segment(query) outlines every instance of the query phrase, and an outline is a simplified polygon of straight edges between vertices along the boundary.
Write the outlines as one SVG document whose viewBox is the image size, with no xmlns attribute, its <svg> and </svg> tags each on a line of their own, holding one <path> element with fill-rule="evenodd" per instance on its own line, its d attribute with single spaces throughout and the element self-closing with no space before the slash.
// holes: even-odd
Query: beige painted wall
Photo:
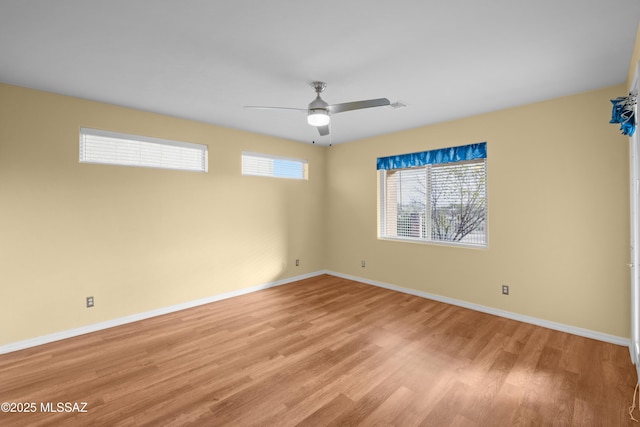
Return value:
<svg viewBox="0 0 640 427">
<path fill-rule="evenodd" d="M 316 271 L 324 268 L 324 220 L 323 215 L 326 148 L 268 137 L 165 116 L 0 84 L 0 326 L 0 345 L 23 340 Z M 78 164 L 78 134 L 80 126 L 206 144 L 209 148 L 209 174 L 102 165 Z M 299 181 L 240 176 L 242 150 L 309 159 L 309 181 Z M 85 309 L 85 296 L 95 296 L 96 307 Z M 302 259 L 300 268 L 293 265 L 296 258 Z"/>
<path fill-rule="evenodd" d="M 326 269 L 623 337 L 629 337 L 629 260 L 628 141 L 609 123 L 610 99 L 625 93 L 624 85 L 325 148 L 114 106 L 0 84 L 0 325 L 1 345 L 312 272 Z M 377 205 L 375 157 L 480 142 L 488 142 L 489 216 L 489 249 L 483 250 L 377 240 Z M 207 144 L 211 170 L 206 174 L 78 163 L 78 131 L 80 126 Z M 249 177 L 240 175 L 240 153 L 244 150 L 306 158 L 311 166 L 308 182 Z M 96 297 L 96 307 L 86 310 L 84 298 L 89 295 Z M 511 285 L 511 296 L 499 295 L 502 283 Z M 301 267 L 294 267 L 295 257 L 302 259 Z M 360 259 L 367 260 L 367 268 L 360 268 Z"/>
<path fill-rule="evenodd" d="M 631 89 L 640 58 L 640 26 L 639 24 L 636 36 L 634 47 L 631 58 L 628 72 L 627 81 L 627 88 Z M 623 96 L 627 94 L 625 94 L 618 96 Z"/>
<path fill-rule="evenodd" d="M 347 274 L 621 337 L 629 337 L 629 229 L 628 138 L 620 135 L 617 125 L 608 124 L 611 112 L 610 99 L 625 94 L 625 85 L 600 90 L 330 147 L 327 159 L 327 269 Z M 381 240 L 377 239 L 377 193 L 375 164 L 377 157 L 482 142 L 488 143 L 489 246 L 487 250 Z M 511 296 L 501 296 L 501 284 L 510 284 Z M 359 266 L 362 259 L 367 261 L 366 269 Z"/>
</svg>

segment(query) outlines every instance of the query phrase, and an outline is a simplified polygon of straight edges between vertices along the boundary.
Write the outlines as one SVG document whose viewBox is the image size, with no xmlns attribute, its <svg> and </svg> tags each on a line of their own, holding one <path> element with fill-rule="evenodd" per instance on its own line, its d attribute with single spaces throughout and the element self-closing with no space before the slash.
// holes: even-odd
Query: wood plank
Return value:
<svg viewBox="0 0 640 427">
<path fill-rule="evenodd" d="M 636 379 L 627 348 L 538 327 L 331 276 L 324 275 L 246 295 L 0 356 L 0 402 L 28 403 L 87 402 L 87 413 L 44 412 L 26 413 L 0 413 L 0 426 L 46 425 L 215 425 L 219 426 L 372 425 L 414 426 L 419 425 L 511 426 L 516 425 L 636 425 L 627 416 Z"/>
</svg>

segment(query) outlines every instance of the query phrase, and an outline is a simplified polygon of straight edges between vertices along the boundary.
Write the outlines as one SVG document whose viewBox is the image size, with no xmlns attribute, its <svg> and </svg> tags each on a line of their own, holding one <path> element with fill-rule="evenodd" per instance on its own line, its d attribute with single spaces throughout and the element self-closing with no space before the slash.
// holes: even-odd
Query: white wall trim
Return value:
<svg viewBox="0 0 640 427">
<path fill-rule="evenodd" d="M 630 339 L 572 326 L 511 312 L 480 305 L 411 289 L 363 278 L 330 271 L 325 271 L 326 274 L 400 292 L 461 307 L 502 317 L 551 329 L 576 335 L 601 341 L 623 346 L 630 346 Z"/>
<path fill-rule="evenodd" d="M 630 180 L 630 243 L 631 247 L 630 268 L 631 282 L 630 280 L 631 306 L 631 337 L 629 347 L 631 359 L 636 366 L 637 378 L 640 379 L 640 271 L 640 196 L 638 192 L 640 185 L 640 168 L 639 164 L 640 146 L 640 141 L 637 131 L 629 140 Z M 629 91 L 637 93 L 640 88 L 640 62 L 637 62 L 632 84 Z M 638 110 L 636 105 L 636 115 Z"/>
<path fill-rule="evenodd" d="M 179 311 L 214 302 L 286 284 L 320 275 L 325 273 L 325 271 L 319 271 L 262 284 L 192 301 L 131 315 L 84 326 L 33 338 L 0 346 L 0 354 L 8 353 L 49 343 L 109 328 L 126 324 L 162 315 Z"/>
<path fill-rule="evenodd" d="M 471 303 L 407 288 L 359 277 L 326 270 L 319 271 L 266 283 L 188 302 L 158 309 L 114 319 L 102 322 L 38 337 L 0 346 L 0 354 L 8 353 L 41 345 L 142 320 L 187 309 L 198 306 L 266 289 L 325 274 L 359 282 L 404 293 L 474 310 L 551 329 L 618 345 L 630 346 L 630 339 L 572 326 Z"/>
</svg>

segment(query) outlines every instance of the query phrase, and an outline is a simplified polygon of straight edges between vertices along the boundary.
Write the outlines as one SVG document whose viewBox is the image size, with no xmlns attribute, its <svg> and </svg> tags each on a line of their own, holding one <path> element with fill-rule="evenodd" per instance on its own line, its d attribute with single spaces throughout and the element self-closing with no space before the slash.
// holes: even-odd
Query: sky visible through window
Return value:
<svg viewBox="0 0 640 427">
<path fill-rule="evenodd" d="M 285 178 L 299 179 L 304 176 L 304 166 L 302 163 L 288 160 L 278 159 L 274 159 L 273 164 L 273 168 L 274 176 L 278 177 Z"/>
<path fill-rule="evenodd" d="M 301 159 L 285 158 L 257 153 L 243 152 L 242 157 L 242 171 L 243 175 L 250 175 L 303 180 L 307 180 L 307 169 L 308 165 L 306 160 Z"/>
</svg>

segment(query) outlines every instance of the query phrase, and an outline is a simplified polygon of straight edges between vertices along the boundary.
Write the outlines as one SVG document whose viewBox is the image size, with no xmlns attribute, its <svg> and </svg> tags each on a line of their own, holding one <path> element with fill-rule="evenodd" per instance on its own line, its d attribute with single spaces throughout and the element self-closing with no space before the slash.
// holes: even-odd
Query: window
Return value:
<svg viewBox="0 0 640 427">
<path fill-rule="evenodd" d="M 486 142 L 464 146 L 388 157 L 378 159 L 379 180 L 380 184 L 379 236 L 383 238 L 480 246 L 487 247 L 487 191 L 486 168 Z"/>
<path fill-rule="evenodd" d="M 184 170 L 191 171 L 208 172 L 208 151 L 206 145 L 166 140 L 155 138 L 117 133 L 92 129 L 80 128 L 80 163 L 94 163 Z"/>
<path fill-rule="evenodd" d="M 281 178 L 286 178 L 302 180 L 308 179 L 308 164 L 306 160 L 281 157 L 249 152 L 242 152 L 242 175 L 248 175 L 263 176 Z"/>
</svg>

